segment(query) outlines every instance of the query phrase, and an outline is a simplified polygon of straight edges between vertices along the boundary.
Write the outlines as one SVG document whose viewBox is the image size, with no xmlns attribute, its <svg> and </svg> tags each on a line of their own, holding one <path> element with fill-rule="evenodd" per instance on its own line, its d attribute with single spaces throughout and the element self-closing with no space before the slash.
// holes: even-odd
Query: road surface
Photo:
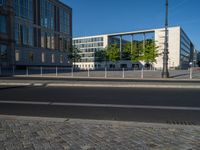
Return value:
<svg viewBox="0 0 200 150">
<path fill-rule="evenodd" d="M 121 88 L 87 87 L 29 87 L 18 86 L 14 87 L 0 87 L 0 114 L 9 115 L 35 116 L 52 117 L 76 118 L 93 119 L 118 120 L 165 123 L 186 124 L 200 124 L 200 89 L 172 89 L 128 88 Z"/>
</svg>

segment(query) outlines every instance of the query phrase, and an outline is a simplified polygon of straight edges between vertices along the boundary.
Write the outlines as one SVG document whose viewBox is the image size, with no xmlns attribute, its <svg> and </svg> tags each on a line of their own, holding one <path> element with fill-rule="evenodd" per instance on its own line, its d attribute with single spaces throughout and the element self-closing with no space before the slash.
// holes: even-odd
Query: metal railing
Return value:
<svg viewBox="0 0 200 150">
<path fill-rule="evenodd" d="M 128 78 L 137 79 L 145 79 L 152 78 L 157 79 L 161 78 L 161 70 L 150 70 L 143 68 L 139 70 L 123 68 L 121 69 L 112 69 L 108 68 L 100 69 L 92 70 L 94 69 L 81 70 L 76 68 L 62 67 L 43 67 L 45 66 L 37 67 L 32 67 L 28 66 L 26 67 L 21 69 L 13 67 L 5 69 L 4 67 L 4 69 L 0 67 L 0 76 L 13 76 L 34 77 L 60 77 L 65 78 L 63 77 L 70 78 L 120 78 L 124 79 Z M 170 74 L 170 78 L 179 79 L 200 79 L 200 68 L 198 67 L 194 67 L 196 68 L 191 68 L 187 70 L 169 70 Z"/>
</svg>

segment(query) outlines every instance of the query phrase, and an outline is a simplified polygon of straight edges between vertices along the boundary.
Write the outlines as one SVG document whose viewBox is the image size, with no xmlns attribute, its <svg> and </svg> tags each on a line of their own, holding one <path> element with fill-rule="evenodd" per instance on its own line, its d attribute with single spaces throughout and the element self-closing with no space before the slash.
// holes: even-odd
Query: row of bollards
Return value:
<svg viewBox="0 0 200 150">
<path fill-rule="evenodd" d="M 189 79 L 193 79 L 193 69 L 191 66 L 189 69 Z M 14 76 L 16 75 L 16 71 L 15 66 L 13 66 L 10 73 L 12 73 L 13 77 Z M 104 78 L 108 78 L 108 71 L 106 67 L 105 66 L 104 74 Z M 30 72 L 30 67 L 27 66 L 26 69 L 26 75 L 27 77 L 30 76 L 29 70 Z M 42 66 L 40 68 L 40 75 L 42 78 L 44 74 L 44 70 Z M 143 79 L 144 79 L 144 70 L 143 68 L 141 69 L 140 78 Z M 87 77 L 91 77 L 91 69 L 88 68 L 87 71 Z M 122 68 L 122 73 L 121 77 L 124 78 L 125 78 L 125 68 Z M 56 73 L 54 73 L 57 78 L 58 76 L 58 67 L 55 67 L 55 71 L 54 72 Z M 71 77 L 74 77 L 74 73 L 75 71 L 73 67 L 71 69 Z M 3 73 L 1 65 L 0 68 L 0 75 L 4 74 Z"/>
</svg>

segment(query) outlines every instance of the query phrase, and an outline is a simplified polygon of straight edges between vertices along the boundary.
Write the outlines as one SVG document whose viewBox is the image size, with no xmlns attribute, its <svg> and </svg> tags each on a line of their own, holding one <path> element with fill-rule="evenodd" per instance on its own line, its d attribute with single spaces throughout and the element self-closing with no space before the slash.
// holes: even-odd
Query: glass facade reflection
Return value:
<svg viewBox="0 0 200 150">
<path fill-rule="evenodd" d="M 8 59 L 7 58 L 7 46 L 6 45 L 0 44 L 0 60 Z"/>
<path fill-rule="evenodd" d="M 182 66 L 188 66 L 191 58 L 191 55 L 193 52 L 190 39 L 189 39 L 185 33 L 181 30 L 181 39 L 180 44 L 181 42 L 180 46 L 181 50 L 180 51 L 180 61 L 182 64 Z"/>
<path fill-rule="evenodd" d="M 95 60 L 95 52 L 102 50 L 104 47 L 104 38 L 102 37 L 93 37 L 89 38 L 77 39 L 73 40 L 73 45 L 80 50 L 80 53 L 81 59 L 77 61 L 80 62 L 94 62 Z"/>
<path fill-rule="evenodd" d="M 5 0 L 0 0 L 0 5 L 4 5 L 5 4 Z"/>
<path fill-rule="evenodd" d="M 22 18 L 26 19 L 30 21 L 33 21 L 33 0 L 13 0 L 14 2 L 14 7 L 15 15 Z"/>
<path fill-rule="evenodd" d="M 70 50 L 72 46 L 72 9 L 63 3 L 58 0 L 13 0 L 9 1 L 5 0 L 0 0 L 0 8 L 2 4 L 6 4 L 5 5 L 0 13 L 0 33 L 4 39 L 0 40 L 0 44 L 7 45 L 9 48 L 9 56 L 11 56 L 10 60 L 4 62 L 4 64 L 13 64 L 25 66 L 38 65 L 55 66 L 67 66 L 72 65 L 68 57 Z M 1 46 L 1 58 L 7 57 L 7 49 L 5 46 Z M 60 59 L 61 54 L 63 56 L 63 60 L 61 62 Z M 54 61 L 51 61 L 52 54 L 54 58 Z M 14 59 L 19 58 L 19 54 L 21 59 Z M 12 32 L 12 34 L 6 34 Z M 43 59 L 40 59 L 42 55 Z"/>
<path fill-rule="evenodd" d="M 44 27 L 54 30 L 54 4 L 53 6 L 52 2 L 50 2 L 47 0 L 40 0 L 40 24 L 43 28 Z"/>
<path fill-rule="evenodd" d="M 6 27 L 7 25 L 6 20 L 6 16 L 0 16 L 0 32 L 3 33 L 7 33 L 7 28 Z"/>
<path fill-rule="evenodd" d="M 63 9 L 62 8 L 59 10 L 59 14 L 60 26 L 60 32 L 63 32 L 69 34 L 70 32 L 70 17 L 68 13 Z"/>
</svg>

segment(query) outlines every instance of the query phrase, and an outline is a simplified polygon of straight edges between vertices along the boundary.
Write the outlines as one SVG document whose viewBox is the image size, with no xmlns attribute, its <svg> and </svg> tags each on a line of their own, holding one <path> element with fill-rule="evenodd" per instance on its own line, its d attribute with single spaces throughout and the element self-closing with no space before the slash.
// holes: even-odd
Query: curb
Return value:
<svg viewBox="0 0 200 150">
<path fill-rule="evenodd" d="M 200 89 L 200 86 L 188 85 L 157 85 L 147 84 L 141 85 L 143 84 L 124 85 L 120 84 L 118 85 L 102 84 L 57 84 L 49 83 L 51 84 L 47 84 L 46 87 L 107 87 L 114 88 L 112 87 L 119 88 L 176 88 L 189 89 L 187 88 L 192 89 Z"/>
<path fill-rule="evenodd" d="M 65 122 L 69 120 L 68 118 L 59 118 L 45 117 L 39 117 L 27 116 L 23 116 L 9 115 L 0 115 L 0 119 L 15 120 L 31 121 L 48 121 L 59 122 L 63 123 L 61 122 Z"/>
<path fill-rule="evenodd" d="M 67 122 L 71 123 L 84 124 L 97 124 L 101 125 L 102 124 L 109 125 L 113 124 L 115 126 L 129 126 L 142 127 L 146 128 L 150 127 L 161 128 L 175 128 L 173 129 L 180 128 L 190 128 L 192 127 L 196 129 L 200 129 L 200 126 L 192 125 L 186 125 L 188 126 L 182 125 L 178 125 L 162 123 L 153 123 L 130 121 L 117 121 L 105 120 L 81 119 L 63 118 L 59 118 L 45 117 L 41 117 L 25 116 L 7 115 L 0 115 L 0 121 L 1 119 L 10 120 L 14 120 L 31 121 L 41 121 L 48 122 L 63 123 Z"/>
</svg>

